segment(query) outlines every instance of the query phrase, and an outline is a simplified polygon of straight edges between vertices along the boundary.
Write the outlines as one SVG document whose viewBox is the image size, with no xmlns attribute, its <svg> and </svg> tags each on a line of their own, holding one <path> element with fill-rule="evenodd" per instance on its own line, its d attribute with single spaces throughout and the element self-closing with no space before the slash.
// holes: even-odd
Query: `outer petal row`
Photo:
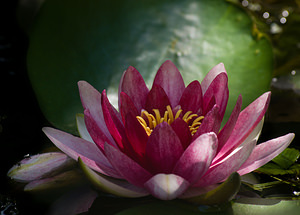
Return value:
<svg viewBox="0 0 300 215">
<path fill-rule="evenodd" d="M 257 126 L 262 119 L 265 114 L 266 110 L 267 110 L 270 99 L 270 92 L 267 92 L 258 98 L 248 106 L 240 113 L 235 126 L 228 140 L 224 145 L 220 151 L 215 159 L 215 160 L 219 160 L 225 157 L 229 154 L 247 138 Z"/>
<path fill-rule="evenodd" d="M 118 173 L 111 165 L 110 163 L 103 154 L 97 147 L 94 143 L 89 142 L 81 138 L 76 137 L 70 134 L 63 132 L 59 130 L 48 127 L 44 127 L 43 130 L 50 140 L 61 150 L 76 161 L 80 156 L 85 163 L 85 164 L 96 171 L 109 176 L 117 178 L 122 178 Z"/>
<path fill-rule="evenodd" d="M 256 142 L 255 140 L 241 146 L 236 149 L 229 155 L 226 158 L 210 167 L 208 171 L 205 174 L 194 186 L 198 187 L 203 187 L 218 183 L 223 181 L 232 173 L 237 171 L 250 155 L 255 146 Z"/>
<path fill-rule="evenodd" d="M 238 172 L 241 176 L 252 171 L 262 166 L 274 158 L 278 155 L 286 148 L 287 148 L 293 139 L 295 135 L 292 133 L 285 135 L 268 141 L 260 144 L 256 146 L 251 154 L 244 164 L 239 168 Z"/>
</svg>

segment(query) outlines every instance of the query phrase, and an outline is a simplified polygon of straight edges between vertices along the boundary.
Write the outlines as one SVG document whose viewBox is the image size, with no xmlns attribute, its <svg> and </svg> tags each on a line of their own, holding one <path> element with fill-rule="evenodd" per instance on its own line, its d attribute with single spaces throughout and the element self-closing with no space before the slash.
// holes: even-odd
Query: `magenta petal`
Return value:
<svg viewBox="0 0 300 215">
<path fill-rule="evenodd" d="M 145 188 L 155 197 L 162 200 L 171 200 L 176 198 L 181 195 L 185 192 L 189 186 L 189 183 L 183 178 L 177 175 L 171 174 L 158 174 L 154 176 L 144 184 Z"/>
<path fill-rule="evenodd" d="M 105 144 L 105 153 L 107 157 L 107 158 L 113 166 L 119 173 L 121 175 L 129 182 L 134 185 L 139 186 L 143 186 L 144 183 L 149 180 L 152 176 L 150 173 L 133 160 L 116 148 L 115 147 L 108 144 Z"/>
<path fill-rule="evenodd" d="M 145 108 L 147 111 L 152 113 L 153 111 L 151 110 L 156 109 L 158 109 L 159 110 L 161 115 L 163 116 L 163 115 L 166 110 L 166 107 L 171 104 L 170 103 L 169 99 L 163 88 L 162 88 L 158 85 L 153 85 L 147 97 L 146 104 L 146 108 Z"/>
<path fill-rule="evenodd" d="M 184 149 L 186 149 L 188 147 L 191 142 L 192 136 L 189 127 L 185 121 L 180 118 L 177 118 L 171 125 L 172 128 L 175 132 L 179 138 L 181 142 Z"/>
<path fill-rule="evenodd" d="M 154 173 L 171 173 L 172 170 L 175 164 L 182 154 L 184 150 L 179 138 L 178 138 L 176 134 L 169 124 L 162 122 L 161 124 L 157 125 L 151 134 L 148 140 L 146 147 L 146 157 L 148 161 L 150 167 Z"/>
<path fill-rule="evenodd" d="M 207 106 L 213 97 L 214 97 L 215 100 L 220 109 L 219 110 L 221 118 L 224 116 L 228 100 L 229 95 L 228 84 L 228 77 L 226 73 L 222 73 L 215 77 L 215 78 L 211 83 L 207 89 L 203 96 L 203 97 L 204 109 L 206 113 L 208 109 Z"/>
<path fill-rule="evenodd" d="M 137 120 L 135 115 L 131 113 L 128 113 L 126 117 L 125 126 L 126 133 L 129 141 L 133 149 L 135 154 L 135 155 L 139 158 L 140 162 L 145 155 L 146 145 L 148 140 L 148 136 L 145 130 Z"/>
<path fill-rule="evenodd" d="M 202 115 L 203 115 L 205 116 L 213 107 L 214 106 L 216 105 L 216 101 L 214 96 L 213 96 L 208 103 L 203 104 Z"/>
<path fill-rule="evenodd" d="M 238 172 L 241 176 L 242 175 L 246 174 L 262 166 L 274 158 L 278 155 L 286 148 L 287 148 L 293 139 L 295 135 L 291 133 L 284 136 L 279 137 L 260 144 L 256 146 L 249 157 L 243 165 L 239 168 Z"/>
<path fill-rule="evenodd" d="M 185 151 L 177 162 L 173 171 L 173 173 L 182 177 L 186 179 L 191 184 L 200 179 L 200 178 L 208 169 L 216 153 L 217 149 L 218 142 L 217 137 L 215 133 L 207 133 L 200 136 L 195 140 L 191 144 Z"/>
<path fill-rule="evenodd" d="M 227 122 L 219 133 L 218 136 L 218 151 L 220 151 L 220 150 L 229 138 L 234 127 L 238 118 L 241 109 L 242 103 L 242 97 L 241 94 L 238 98 L 237 102 L 230 116 L 230 117 Z"/>
<path fill-rule="evenodd" d="M 267 92 L 262 95 L 248 106 L 240 113 L 235 126 L 229 138 L 222 148 L 218 154 L 216 159 L 220 159 L 226 156 L 233 150 L 243 142 L 252 132 L 257 126 L 262 119 L 268 107 L 269 102 L 271 93 Z"/>
<path fill-rule="evenodd" d="M 141 113 L 141 111 L 138 111 L 136 107 L 134 105 L 130 98 L 126 93 L 122 92 L 121 91 L 119 98 L 121 102 L 120 105 L 119 109 L 122 117 L 123 123 L 124 125 L 125 123 L 125 118 L 126 116 L 129 112 L 134 114 L 135 116 L 139 116 Z"/>
<path fill-rule="evenodd" d="M 110 103 L 107 97 L 105 90 L 104 90 L 102 94 L 102 103 L 101 101 L 105 122 L 107 127 L 112 136 L 121 150 L 128 152 L 130 150 L 129 149 L 125 147 L 130 145 L 129 144 L 126 135 L 124 126 L 122 122 L 116 113 L 113 106 Z"/>
<path fill-rule="evenodd" d="M 89 142 L 85 140 L 59 130 L 48 127 L 44 127 L 43 130 L 50 140 L 61 150 L 76 161 L 80 156 L 86 165 L 96 171 L 101 173 L 112 177 L 121 178 L 121 177 L 113 168 L 101 151 L 97 147 L 94 143 Z"/>
<path fill-rule="evenodd" d="M 79 81 L 78 84 L 80 95 L 81 101 L 84 109 L 89 109 L 90 114 L 92 118 L 93 118 L 97 125 L 103 132 L 105 136 L 111 140 L 109 141 L 113 141 L 113 140 L 106 126 L 101 105 L 101 94 L 94 88 L 88 83 L 84 81 Z"/>
<path fill-rule="evenodd" d="M 171 106 L 173 107 L 177 106 L 180 99 L 185 88 L 185 85 L 182 77 L 179 71 L 175 65 L 169 60 L 167 60 L 162 64 L 157 73 L 154 79 L 153 85 L 158 85 L 162 87 L 166 93 L 170 100 Z"/>
<path fill-rule="evenodd" d="M 194 135 L 192 140 L 194 140 L 200 136 L 201 135 L 205 133 L 213 132 L 217 134 L 219 130 L 221 125 L 222 119 L 219 113 L 219 108 L 216 104 L 211 110 L 211 111 L 206 114 L 202 122 L 197 131 Z"/>
<path fill-rule="evenodd" d="M 206 173 L 202 177 L 199 181 L 194 184 L 194 186 L 199 187 L 204 187 L 218 183 L 223 181 L 234 172 L 236 172 L 240 167 L 247 159 L 250 155 L 252 151 L 256 144 L 255 140 L 254 139 L 253 141 L 246 143 L 242 146 L 241 146 L 236 149 L 224 159 L 221 161 L 217 163 L 212 165 Z"/>
<path fill-rule="evenodd" d="M 203 94 L 205 93 L 209 86 L 212 82 L 218 75 L 222 73 L 226 73 L 227 74 L 223 63 L 219 63 L 219 64 L 212 68 L 209 72 L 204 78 L 201 83 L 201 87 L 202 87 Z"/>
<path fill-rule="evenodd" d="M 122 78 L 120 82 L 119 90 L 119 94 L 122 92 L 126 93 L 130 98 L 139 112 L 144 108 L 146 100 L 146 97 L 149 91 L 141 75 L 140 74 L 134 67 L 130 66 L 123 74 Z M 120 100 L 119 102 L 119 110 L 120 108 Z"/>
<path fill-rule="evenodd" d="M 179 104 L 184 113 L 189 112 L 187 111 L 192 111 L 192 113 L 201 114 L 202 112 L 202 92 L 200 84 L 198 81 L 193 81 L 186 87 L 183 93 L 179 102 Z"/>
<path fill-rule="evenodd" d="M 112 143 L 111 141 L 98 126 L 95 121 L 92 117 L 89 110 L 87 109 L 85 109 L 84 114 L 84 118 L 86 127 L 89 133 L 93 140 L 101 151 L 104 152 L 104 142 L 106 142 L 112 145 L 116 145 L 115 144 L 114 140 Z"/>
</svg>

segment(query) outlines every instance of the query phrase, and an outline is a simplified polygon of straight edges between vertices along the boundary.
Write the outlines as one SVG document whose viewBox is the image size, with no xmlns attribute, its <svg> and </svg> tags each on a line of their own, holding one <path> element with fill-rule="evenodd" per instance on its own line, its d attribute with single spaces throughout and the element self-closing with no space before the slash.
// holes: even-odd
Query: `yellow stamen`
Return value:
<svg viewBox="0 0 300 215">
<path fill-rule="evenodd" d="M 181 109 L 179 110 L 178 110 L 175 116 L 175 119 L 177 119 L 180 115 L 183 110 Z"/>
<path fill-rule="evenodd" d="M 173 112 L 170 106 L 168 105 L 164 114 L 162 118 L 158 109 L 153 109 L 154 115 L 149 113 L 145 110 L 142 111 L 141 116 L 136 117 L 145 130 L 148 136 L 150 136 L 154 128 L 159 124 L 163 122 L 168 122 L 166 123 L 171 124 L 173 123 L 175 119 L 179 118 L 181 114 L 184 110 L 180 109 L 176 112 L 175 117 L 174 116 Z M 194 135 L 197 131 L 201 123 L 200 121 L 204 119 L 204 116 L 199 116 L 196 114 L 192 114 L 192 111 L 188 111 L 183 115 L 182 120 L 183 120 L 188 124 L 191 134 Z M 148 123 L 147 123 L 145 119 L 147 119 Z"/>
</svg>

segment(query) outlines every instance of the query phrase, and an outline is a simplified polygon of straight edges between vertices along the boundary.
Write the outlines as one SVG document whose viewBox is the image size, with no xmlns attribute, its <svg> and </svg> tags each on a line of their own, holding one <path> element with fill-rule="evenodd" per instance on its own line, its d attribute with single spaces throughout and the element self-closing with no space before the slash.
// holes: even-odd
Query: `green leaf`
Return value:
<svg viewBox="0 0 300 215">
<path fill-rule="evenodd" d="M 229 78 L 230 97 L 225 119 L 229 117 L 239 94 L 243 94 L 243 107 L 247 105 L 268 89 L 271 78 L 273 55 L 270 43 L 264 37 L 257 41 L 251 34 L 252 23 L 244 11 L 231 4 L 221 0 L 200 1 L 192 0 L 185 1 L 177 0 L 147 0 L 143 1 L 123 0 L 104 1 L 92 0 L 87 1 L 73 0 L 48 0 L 43 5 L 36 19 L 30 34 L 30 43 L 27 60 L 29 76 L 41 108 L 46 118 L 56 127 L 75 133 L 76 129 L 75 114 L 83 112 L 76 83 L 80 80 L 85 80 L 89 82 L 100 91 L 107 89 L 113 103 L 117 105 L 117 87 L 123 71 L 130 65 L 136 67 L 142 74 L 146 82 L 150 87 L 157 69 L 167 59 L 172 60 L 182 73 L 186 84 L 196 79 L 201 81 L 210 69 L 220 62 L 224 62 Z"/>
<path fill-rule="evenodd" d="M 279 165 L 281 167 L 285 169 L 289 168 L 290 166 L 296 162 L 300 155 L 300 154 L 299 150 L 292 148 L 286 148 L 283 152 L 273 159 L 272 161 Z"/>
</svg>

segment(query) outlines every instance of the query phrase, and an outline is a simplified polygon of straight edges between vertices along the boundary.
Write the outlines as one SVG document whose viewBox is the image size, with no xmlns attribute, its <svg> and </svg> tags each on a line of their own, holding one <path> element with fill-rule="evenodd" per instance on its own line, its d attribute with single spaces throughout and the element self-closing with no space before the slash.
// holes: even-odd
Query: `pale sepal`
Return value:
<svg viewBox="0 0 300 215">
<path fill-rule="evenodd" d="M 57 152 L 49 152 L 51 153 L 46 153 L 34 155 L 29 157 L 22 160 L 16 164 L 8 171 L 7 175 L 11 178 L 17 181 L 22 182 L 28 182 L 52 176 L 61 172 L 74 166 L 76 162 L 72 159 L 63 153 Z"/>
<path fill-rule="evenodd" d="M 52 177 L 46 178 L 40 180 L 36 180 L 29 183 L 24 187 L 24 191 L 42 191 L 47 190 L 60 189 L 73 186 L 82 182 L 83 178 L 81 173 L 77 170 L 70 170 L 57 175 L 56 175 Z"/>
</svg>

